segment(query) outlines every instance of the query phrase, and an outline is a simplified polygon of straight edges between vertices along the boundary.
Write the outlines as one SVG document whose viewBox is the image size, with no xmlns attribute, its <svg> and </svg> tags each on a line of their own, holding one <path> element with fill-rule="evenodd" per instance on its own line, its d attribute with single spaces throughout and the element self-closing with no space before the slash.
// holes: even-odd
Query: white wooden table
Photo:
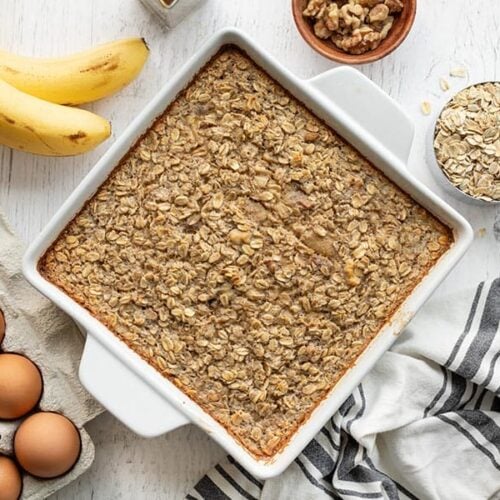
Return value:
<svg viewBox="0 0 500 500">
<path fill-rule="evenodd" d="M 139 79 L 115 97 L 92 105 L 91 109 L 111 119 L 113 124 L 113 138 L 92 153 L 75 158 L 55 159 L 32 156 L 0 147 L 0 204 L 20 236 L 27 242 L 31 241 L 93 165 L 134 116 L 207 37 L 221 27 L 233 25 L 244 29 L 292 71 L 306 79 L 334 66 L 331 62 L 314 53 L 297 34 L 291 17 L 290 0 L 209 0 L 203 8 L 172 31 L 166 33 L 152 15 L 136 0 L 14 0 L 0 0 L 1 24 L 0 47 L 21 53 L 43 56 L 61 54 L 117 38 L 134 35 L 145 36 L 151 49 L 151 58 Z M 417 134 L 409 165 L 411 172 L 445 197 L 432 180 L 425 162 L 424 138 L 433 120 L 420 114 L 421 100 L 429 100 L 435 109 L 447 99 L 439 87 L 439 77 L 446 76 L 452 67 L 461 65 L 469 69 L 469 82 L 500 79 L 500 6 L 498 0 L 419 0 L 417 19 L 409 38 L 397 51 L 382 61 L 358 68 L 399 102 L 413 118 L 417 127 Z M 53 497 L 58 500 L 177 499 L 183 496 L 202 473 L 223 456 L 223 451 L 202 432 L 190 425 L 156 440 L 143 440 L 132 434 L 111 416 L 106 414 L 89 423 L 88 430 L 96 445 L 96 461 L 88 473 Z M 439 293 L 500 274 L 500 209 L 471 207 L 449 198 L 450 203 L 468 218 L 476 232 L 476 241 L 467 256 L 437 292 Z M 454 90 L 467 82 L 448 77 Z"/>
</svg>

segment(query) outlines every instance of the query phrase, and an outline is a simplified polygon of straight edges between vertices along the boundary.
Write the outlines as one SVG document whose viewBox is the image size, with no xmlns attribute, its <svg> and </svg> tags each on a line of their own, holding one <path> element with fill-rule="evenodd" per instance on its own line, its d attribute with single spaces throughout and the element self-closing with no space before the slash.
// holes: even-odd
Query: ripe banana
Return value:
<svg viewBox="0 0 500 500">
<path fill-rule="evenodd" d="M 41 59 L 16 55 L 0 50 L 0 78 L 22 91 L 32 95 L 55 103 L 73 105 L 94 101 L 114 93 L 121 89 L 133 80 L 141 70 L 149 54 L 149 50 L 144 40 L 140 38 L 128 38 L 101 45 L 86 51 L 63 57 Z"/>
<path fill-rule="evenodd" d="M 111 131 L 110 122 L 88 111 L 51 103 L 24 93 L 0 79 L 0 144 L 24 151 L 49 156 L 67 156 L 79 154 L 92 149 L 109 137 Z"/>
</svg>

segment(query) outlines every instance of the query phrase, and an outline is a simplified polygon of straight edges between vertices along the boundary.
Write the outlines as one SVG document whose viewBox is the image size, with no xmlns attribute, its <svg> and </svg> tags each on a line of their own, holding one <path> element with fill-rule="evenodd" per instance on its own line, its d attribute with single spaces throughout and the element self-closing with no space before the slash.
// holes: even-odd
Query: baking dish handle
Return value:
<svg viewBox="0 0 500 500">
<path fill-rule="evenodd" d="M 414 136 L 414 125 L 409 117 L 394 100 L 369 79 L 360 72 L 350 67 L 342 66 L 325 72 L 309 80 L 309 84 L 343 110 L 374 138 L 388 149 L 406 165 L 408 160 Z"/>
<path fill-rule="evenodd" d="M 139 377 L 126 368 L 120 360 L 90 334 L 87 333 L 86 342 L 80 365 L 79 374 L 82 384 L 105 408 L 134 432 L 142 437 L 153 437 L 158 436 L 188 423 L 188 419 L 173 407 L 151 387 Z"/>
</svg>

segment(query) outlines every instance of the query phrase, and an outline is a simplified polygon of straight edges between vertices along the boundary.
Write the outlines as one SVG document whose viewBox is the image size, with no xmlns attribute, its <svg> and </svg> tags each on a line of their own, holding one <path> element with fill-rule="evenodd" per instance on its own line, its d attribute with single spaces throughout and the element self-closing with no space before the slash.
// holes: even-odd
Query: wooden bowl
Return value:
<svg viewBox="0 0 500 500">
<path fill-rule="evenodd" d="M 405 5 L 403 10 L 395 18 L 394 23 L 388 35 L 376 49 L 358 55 L 350 54 L 338 48 L 329 40 L 320 39 L 314 34 L 312 22 L 303 16 L 302 12 L 307 6 L 308 0 L 292 0 L 292 6 L 293 16 L 298 30 L 304 39 L 311 47 L 322 55 L 334 61 L 346 64 L 362 64 L 372 62 L 380 59 L 386 56 L 396 49 L 404 40 L 407 36 L 414 22 L 416 11 L 416 4 L 417 0 L 404 0 Z"/>
</svg>

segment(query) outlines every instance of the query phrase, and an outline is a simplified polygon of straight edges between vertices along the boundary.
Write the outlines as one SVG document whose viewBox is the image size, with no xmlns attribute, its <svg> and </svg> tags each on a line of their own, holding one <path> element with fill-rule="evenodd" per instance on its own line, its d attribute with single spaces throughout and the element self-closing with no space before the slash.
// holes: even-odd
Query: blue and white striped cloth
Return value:
<svg viewBox="0 0 500 500">
<path fill-rule="evenodd" d="M 243 499 L 275 500 L 346 499 L 412 499 L 467 500 L 500 499 L 500 279 L 480 284 L 478 288 L 429 301 L 412 322 L 390 351 L 385 354 L 341 408 L 289 468 L 279 477 L 263 482 L 253 477 L 230 457 L 212 470 L 198 482 L 187 498 L 212 500 Z"/>
</svg>

